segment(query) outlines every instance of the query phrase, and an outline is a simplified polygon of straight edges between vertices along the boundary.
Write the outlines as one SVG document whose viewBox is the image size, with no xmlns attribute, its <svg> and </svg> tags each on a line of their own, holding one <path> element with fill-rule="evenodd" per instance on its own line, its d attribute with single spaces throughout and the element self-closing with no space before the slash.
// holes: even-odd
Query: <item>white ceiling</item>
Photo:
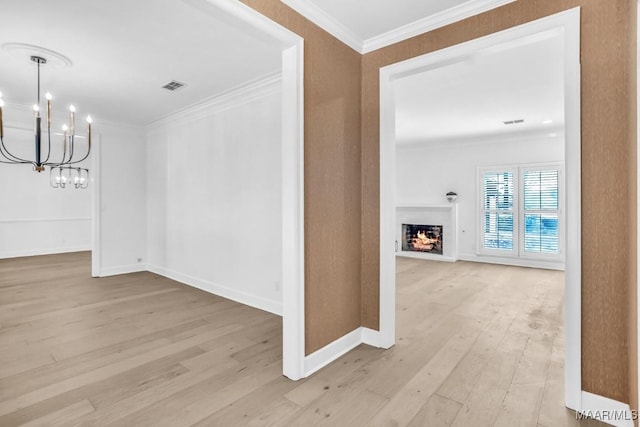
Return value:
<svg viewBox="0 0 640 427">
<path fill-rule="evenodd" d="M 310 20 L 359 52 L 366 53 L 371 51 L 455 22 L 500 6 L 516 0 L 363 0 L 280 0 Z"/>
<path fill-rule="evenodd" d="M 70 58 L 73 63 L 70 68 L 42 67 L 42 92 L 49 90 L 54 96 L 54 107 L 66 106 L 73 101 L 82 115 L 90 111 L 96 121 L 105 120 L 135 124 L 147 124 L 170 113 L 247 83 L 280 72 L 282 44 L 222 12 L 204 0 L 116 0 L 102 1 L 68 0 L 47 1 L 35 0 L 0 0 L 0 43 L 15 42 L 31 44 L 54 50 Z M 32 105 L 35 101 L 36 69 L 33 63 L 0 49 L 0 89 L 7 103 Z M 172 93 L 160 87 L 174 79 L 187 84 L 184 88 Z"/>
<path fill-rule="evenodd" d="M 497 52 L 483 53 L 454 64 L 397 80 L 394 84 L 396 105 L 396 136 L 398 144 L 407 144 L 450 141 L 474 141 L 519 136 L 554 136 L 561 133 L 564 126 L 564 77 L 562 40 L 558 36 L 523 46 Z M 504 125 L 503 121 L 523 119 L 523 124 Z"/>
</svg>

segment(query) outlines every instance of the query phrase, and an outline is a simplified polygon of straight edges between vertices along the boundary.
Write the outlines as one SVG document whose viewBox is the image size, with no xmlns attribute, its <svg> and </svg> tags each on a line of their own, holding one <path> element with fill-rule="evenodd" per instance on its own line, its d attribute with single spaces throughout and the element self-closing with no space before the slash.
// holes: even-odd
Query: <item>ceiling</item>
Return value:
<svg viewBox="0 0 640 427">
<path fill-rule="evenodd" d="M 80 115 L 90 112 L 95 120 L 144 125 L 177 111 L 248 83 L 280 72 L 282 43 L 231 16 L 203 0 L 121 0 L 99 1 L 73 0 L 42 1 L 38 0 L 0 0 L 0 8 L 3 24 L 0 28 L 0 44 L 11 42 L 27 43 L 57 51 L 71 59 L 72 65 L 68 68 L 45 65 L 42 71 L 42 87 L 54 94 L 54 107 L 63 110 L 71 103 L 77 106 Z M 513 51 L 485 55 L 441 69 L 403 79 L 397 83 L 398 111 L 398 138 L 401 143 L 476 135 L 488 135 L 551 129 L 562 125 L 562 77 L 558 68 L 560 45 L 548 40 Z M 328 19 L 355 38 L 362 50 L 407 34 L 406 29 L 423 31 L 425 23 L 440 26 L 513 0 L 367 0 L 367 7 L 354 0 L 281 0 L 288 4 Z M 8 104 L 32 105 L 35 99 L 36 66 L 25 57 L 0 49 L 0 90 Z M 171 92 L 160 87 L 173 79 L 187 84 L 184 88 Z M 506 127 L 502 121 L 524 118 L 526 123 Z M 545 120 L 553 120 L 552 124 L 540 125 Z"/>
<path fill-rule="evenodd" d="M 511 2 L 516 0 L 363 0 L 280 0 L 360 53 L 366 53 L 478 14 Z"/>
<path fill-rule="evenodd" d="M 496 52 L 482 52 L 453 64 L 397 80 L 394 84 L 394 93 L 396 104 L 396 137 L 398 144 L 410 144 L 430 142 L 467 141 L 533 136 L 553 137 L 559 135 L 564 127 L 564 70 L 562 38 L 556 37 Z M 506 125 L 502 122 L 523 119 L 523 123 Z"/>
<path fill-rule="evenodd" d="M 68 0 L 47 1 L 35 0 L 0 0 L 2 23 L 0 27 L 0 44 L 15 42 L 35 45 L 61 53 L 73 62 L 68 68 L 45 65 L 42 69 L 42 90 L 54 94 L 54 109 L 74 103 L 82 116 L 89 111 L 97 122 L 102 120 L 139 125 L 149 123 L 168 114 L 245 84 L 280 72 L 282 44 L 268 35 L 261 33 L 203 0 L 116 0 L 102 1 Z M 7 104 L 33 105 L 36 95 L 36 67 L 26 56 L 0 49 L 0 89 Z M 160 87 L 172 80 L 183 82 L 186 86 L 172 93 Z"/>
</svg>

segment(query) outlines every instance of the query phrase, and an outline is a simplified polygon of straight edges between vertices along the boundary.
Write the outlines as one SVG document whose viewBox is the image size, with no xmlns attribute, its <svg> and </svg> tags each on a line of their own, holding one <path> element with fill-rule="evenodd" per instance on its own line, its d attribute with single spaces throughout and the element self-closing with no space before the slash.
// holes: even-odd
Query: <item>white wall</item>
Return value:
<svg viewBox="0 0 640 427">
<path fill-rule="evenodd" d="M 95 157 L 93 163 L 95 181 L 90 184 L 100 186 L 99 199 L 95 201 L 94 214 L 99 217 L 100 226 L 98 232 L 99 248 L 93 255 L 97 258 L 97 270 L 94 275 L 105 276 L 145 270 L 146 246 L 146 148 L 143 128 L 109 123 L 102 123 L 96 120 L 95 127 L 98 138 Z"/>
<path fill-rule="evenodd" d="M 49 169 L 41 173 L 35 172 L 31 165 L 14 165 L 0 164 L 0 258 L 91 250 L 91 190 L 61 189 L 54 189 L 49 184 Z M 34 159 L 34 135 L 31 109 L 23 106 L 7 105 L 4 109 L 4 124 L 5 146 L 23 158 Z M 54 149 L 60 147 L 61 137 L 53 136 L 52 142 Z"/>
<path fill-rule="evenodd" d="M 281 160 L 282 151 L 281 83 L 278 79 L 236 92 L 189 111 L 177 114 L 150 126 L 147 133 L 147 211 L 148 269 L 155 272 L 225 297 L 275 313 L 281 313 L 282 247 L 281 207 L 282 203 Z"/>
<path fill-rule="evenodd" d="M 447 204 L 445 194 L 450 190 L 458 193 L 457 205 L 458 217 L 458 259 L 491 262 L 497 259 L 486 256 L 476 255 L 478 219 L 478 194 L 477 167 L 482 166 L 553 162 L 562 162 L 564 158 L 564 144 L 560 136 L 553 137 L 523 138 L 510 140 L 469 142 L 453 142 L 418 145 L 399 145 L 397 151 L 397 182 L 396 200 L 399 204 L 414 202 L 441 204 Z M 523 265 L 534 265 L 524 261 L 500 259 L 500 261 Z"/>
</svg>

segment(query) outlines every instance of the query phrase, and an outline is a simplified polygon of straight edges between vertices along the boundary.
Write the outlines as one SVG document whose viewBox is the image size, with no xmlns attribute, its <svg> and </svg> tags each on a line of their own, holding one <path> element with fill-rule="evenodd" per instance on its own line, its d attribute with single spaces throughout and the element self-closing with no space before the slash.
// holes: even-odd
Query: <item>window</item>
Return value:
<svg viewBox="0 0 640 427">
<path fill-rule="evenodd" d="M 484 191 L 483 208 L 484 212 L 483 217 L 484 231 L 483 236 L 483 246 L 487 248 L 501 250 L 512 250 L 514 247 L 514 209 L 515 205 L 514 182 L 514 175 L 512 171 L 492 172 L 483 173 L 483 187 Z"/>
<path fill-rule="evenodd" d="M 523 170 L 523 204 L 524 226 L 523 235 L 524 241 L 523 250 L 527 253 L 536 253 L 559 254 L 559 202 L 558 198 L 559 176 L 559 170 Z"/>
<path fill-rule="evenodd" d="M 541 258 L 560 259 L 562 242 L 561 217 L 561 174 L 562 166 L 558 164 L 525 166 L 507 166 L 491 168 L 480 168 L 479 179 L 481 190 L 480 253 L 525 258 Z"/>
</svg>

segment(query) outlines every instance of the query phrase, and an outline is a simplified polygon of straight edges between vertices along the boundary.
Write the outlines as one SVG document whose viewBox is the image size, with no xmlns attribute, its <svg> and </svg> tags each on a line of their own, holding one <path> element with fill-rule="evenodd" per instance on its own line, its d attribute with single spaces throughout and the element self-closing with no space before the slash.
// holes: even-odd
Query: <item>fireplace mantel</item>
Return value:
<svg viewBox="0 0 640 427">
<path fill-rule="evenodd" d="M 399 256 L 453 262 L 457 261 L 457 209 L 455 203 L 439 204 L 416 202 L 403 203 L 396 204 L 396 255 Z M 405 223 L 431 225 L 443 225 L 443 254 L 437 254 L 402 250 L 402 224 Z"/>
</svg>

